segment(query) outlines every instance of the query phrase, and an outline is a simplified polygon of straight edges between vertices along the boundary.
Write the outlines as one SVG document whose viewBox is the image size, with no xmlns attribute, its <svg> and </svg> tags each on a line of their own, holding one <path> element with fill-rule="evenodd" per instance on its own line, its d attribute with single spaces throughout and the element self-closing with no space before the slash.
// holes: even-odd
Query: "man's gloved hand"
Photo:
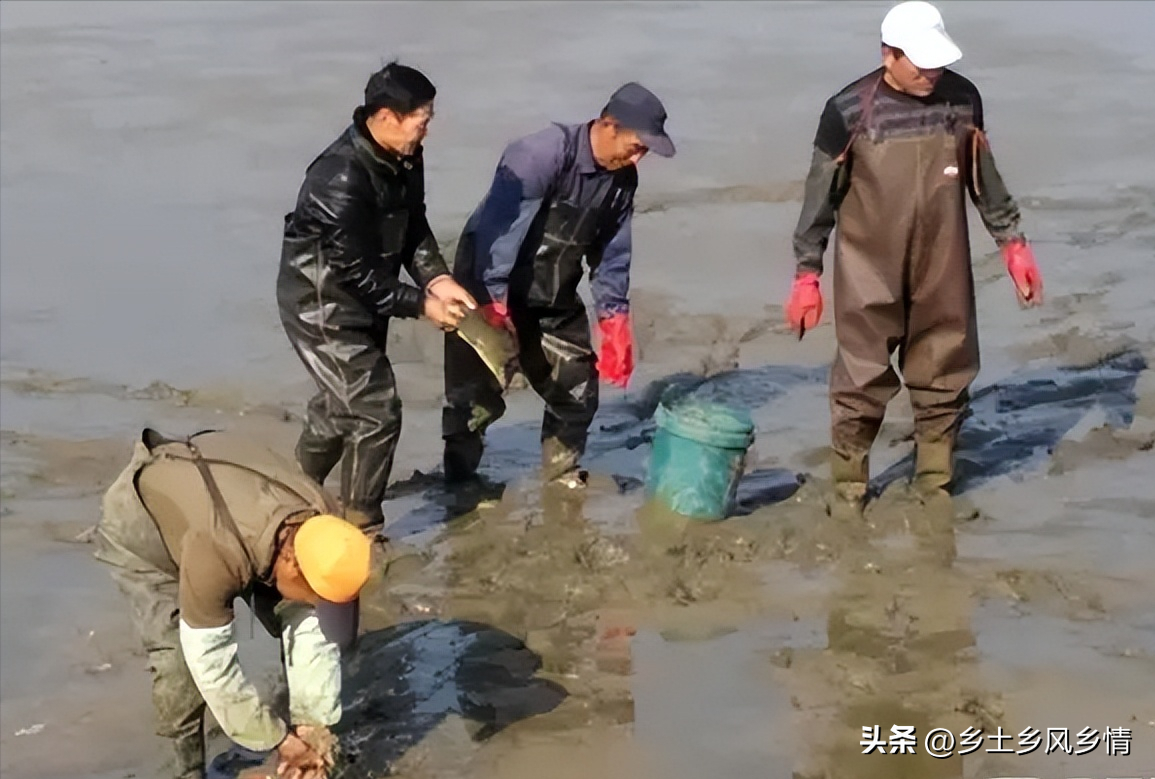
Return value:
<svg viewBox="0 0 1155 779">
<path fill-rule="evenodd" d="M 629 313 L 620 313 L 598 320 L 598 327 L 602 342 L 597 367 L 599 374 L 609 383 L 625 389 L 634 369 L 633 346 L 633 338 Z"/>
<path fill-rule="evenodd" d="M 1001 251 L 1007 270 L 1014 283 L 1016 294 L 1021 306 L 1032 307 L 1041 305 L 1043 298 L 1043 287 L 1041 274 L 1036 263 L 1032 249 L 1024 238 L 1003 244 Z"/>
<path fill-rule="evenodd" d="M 494 328 L 507 330 L 511 332 L 516 332 L 507 305 L 499 301 L 495 301 L 483 305 L 481 309 L 482 314 L 488 324 Z"/>
<path fill-rule="evenodd" d="M 823 309 L 823 302 L 818 274 L 809 270 L 796 276 L 786 308 L 787 321 L 800 340 L 805 332 L 814 328 L 820 321 Z"/>
</svg>

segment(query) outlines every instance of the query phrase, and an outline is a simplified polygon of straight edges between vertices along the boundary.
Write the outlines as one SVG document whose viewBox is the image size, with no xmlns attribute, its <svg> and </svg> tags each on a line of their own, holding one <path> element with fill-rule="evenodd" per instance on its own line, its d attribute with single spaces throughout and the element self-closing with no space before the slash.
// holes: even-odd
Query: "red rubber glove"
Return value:
<svg viewBox="0 0 1155 779">
<path fill-rule="evenodd" d="M 1020 306 L 1029 307 L 1041 305 L 1043 298 L 1043 290 L 1042 279 L 1031 248 L 1025 240 L 1017 240 L 1002 245 L 1001 251 L 1007 270 L 1013 281 Z"/>
<path fill-rule="evenodd" d="M 611 384 L 622 388 L 626 387 L 634 369 L 633 348 L 633 338 L 629 314 L 616 314 L 597 321 L 601 339 L 601 351 L 597 364 L 597 369 L 601 377 Z"/>
<path fill-rule="evenodd" d="M 786 308 L 787 320 L 793 331 L 797 332 L 800 340 L 806 331 L 815 328 L 820 320 L 823 309 L 823 301 L 820 288 L 819 275 L 812 271 L 803 273 L 795 278 Z"/>
<path fill-rule="evenodd" d="M 495 301 L 482 306 L 481 312 L 487 323 L 494 328 L 508 330 L 512 332 L 514 328 L 507 305 L 503 302 Z"/>
</svg>

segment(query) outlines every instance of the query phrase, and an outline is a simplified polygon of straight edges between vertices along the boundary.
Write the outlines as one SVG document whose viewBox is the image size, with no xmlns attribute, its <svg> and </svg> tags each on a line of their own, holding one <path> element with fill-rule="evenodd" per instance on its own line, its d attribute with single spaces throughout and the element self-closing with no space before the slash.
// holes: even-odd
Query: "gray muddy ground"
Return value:
<svg viewBox="0 0 1155 779">
<path fill-rule="evenodd" d="M 548 121 L 589 118 L 618 83 L 638 78 L 665 98 L 680 156 L 643 162 L 634 280 L 641 367 L 628 394 L 607 389 L 591 446 L 592 489 L 579 501 L 543 492 L 536 478 L 538 400 L 517 391 L 485 466 L 493 489 L 450 498 L 437 488 L 440 335 L 422 323 L 398 326 L 392 338 L 407 418 L 388 513 L 396 552 L 367 599 L 369 636 L 350 665 L 346 776 L 474 777 L 603 776 L 830 778 L 1155 775 L 1155 378 L 1154 211 L 1152 3 L 941 3 L 949 28 L 966 55 L 958 69 L 979 83 L 999 164 L 1019 200 L 1046 279 L 1047 306 L 1021 312 L 990 240 L 972 218 L 984 364 L 962 447 L 964 482 L 953 504 L 922 503 L 902 487 L 910 446 L 909 408 L 899 398 L 878 445 L 876 499 L 862 522 L 828 516 L 823 502 L 828 415 L 823 381 L 834 344 L 829 320 L 798 344 L 780 326 L 791 269 L 789 242 L 816 119 L 826 96 L 875 65 L 883 2 L 577 4 L 5 3 L 0 8 L 0 169 L 2 513 L 0 520 L 0 772 L 11 778 L 162 776 L 163 744 L 153 736 L 147 674 L 120 598 L 82 535 L 143 423 L 174 432 L 224 425 L 291 447 L 310 386 L 279 328 L 272 299 L 281 223 L 308 161 L 344 127 L 369 71 L 394 54 L 426 70 L 441 89 L 427 157 L 433 228 L 448 246 L 484 188 L 503 143 Z M 751 406 L 759 428 L 737 518 L 690 526 L 643 504 L 642 479 L 656 391 L 670 382 L 696 382 Z M 992 734 L 1042 730 L 1044 743 L 1029 755 L 997 753 L 996 740 L 945 760 L 928 757 L 921 739 L 932 727 Z M 916 726 L 918 755 L 861 755 L 862 726 Z M 1130 729 L 1130 755 L 1075 740 L 1082 729 Z M 258 634 L 242 649 L 271 685 L 271 638 Z M 1047 728 L 1069 728 L 1073 754 L 1046 748 Z"/>
</svg>

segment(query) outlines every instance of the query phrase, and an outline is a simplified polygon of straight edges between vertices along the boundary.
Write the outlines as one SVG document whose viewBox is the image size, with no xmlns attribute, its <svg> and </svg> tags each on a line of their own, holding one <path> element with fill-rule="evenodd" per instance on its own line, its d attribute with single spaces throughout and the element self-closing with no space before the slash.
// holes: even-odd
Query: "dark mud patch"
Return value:
<svg viewBox="0 0 1155 779">
<path fill-rule="evenodd" d="M 1086 229 L 1066 233 L 1066 240 L 1069 245 L 1082 249 L 1087 249 L 1104 245 L 1126 237 L 1155 225 L 1155 198 L 1145 203 L 1136 203 L 1128 207 L 1124 214 L 1113 214 L 1110 218 L 1098 221 Z"/>
<path fill-rule="evenodd" d="M 639 290 L 632 296 L 633 328 L 639 364 L 660 364 L 674 371 L 685 371 L 705 377 L 738 368 L 742 345 L 768 334 L 787 331 L 779 306 L 766 306 L 759 314 L 742 316 L 687 311 L 685 305 L 671 296 L 653 291 Z"/>
<path fill-rule="evenodd" d="M 161 381 L 155 381 L 143 388 L 134 389 L 128 386 L 85 378 L 63 377 L 40 371 L 30 371 L 21 377 L 4 379 L 0 384 L 17 393 L 30 395 L 79 394 L 90 394 L 103 395 L 124 400 L 140 400 L 169 401 L 178 406 L 189 406 L 197 395 L 196 390 L 182 390 Z"/>
<path fill-rule="evenodd" d="M 199 408 L 255 415 L 264 415 L 287 422 L 299 421 L 302 417 L 279 405 L 264 403 L 249 403 L 243 400 L 239 391 L 222 388 L 181 389 L 159 380 L 142 387 L 137 387 L 79 377 L 62 377 L 48 372 L 32 370 L 13 378 L 6 378 L 0 381 L 0 386 L 20 395 L 43 396 L 97 395 L 119 400 L 156 402 L 179 408 Z"/>
<path fill-rule="evenodd" d="M 26 434 L 5 430 L 0 432 L 0 449 L 4 457 L 4 497 L 6 502 L 19 497 L 28 497 L 30 493 L 38 498 L 69 498 L 95 494 L 106 488 L 127 462 L 131 452 L 131 443 L 121 439 L 103 439 L 71 441 Z"/>
<path fill-rule="evenodd" d="M 1106 424 L 1120 429 L 1131 425 L 1137 400 L 1136 386 L 1141 372 L 1147 368 L 1146 358 L 1138 351 L 1127 351 L 1087 366 L 1050 368 L 1025 372 L 975 391 L 960 433 L 956 456 L 956 493 L 964 493 L 995 477 L 1020 471 L 1050 455 L 1065 435 L 1093 408 L 1102 408 Z M 910 475 L 914 456 L 910 454 L 872 480 L 872 488 L 876 493 L 891 482 Z"/>
<path fill-rule="evenodd" d="M 1065 197 L 1042 195 L 1027 195 L 1020 198 L 1020 204 L 1024 209 L 1065 213 L 1081 213 L 1099 211 L 1114 211 L 1149 210 L 1155 207 L 1155 189 L 1133 185 L 1115 187 L 1107 198 L 1099 198 L 1087 196 Z"/>
<path fill-rule="evenodd" d="M 1009 352 L 1017 358 L 1026 361 L 1044 358 L 1062 357 L 1070 364 L 1088 366 L 1108 361 L 1113 357 L 1128 352 L 1137 352 L 1138 342 L 1126 335 L 1106 336 L 1099 332 L 1091 332 L 1079 327 L 1072 327 L 1038 340 L 1012 348 Z"/>
<path fill-rule="evenodd" d="M 699 381 L 690 380 L 684 383 L 679 377 L 670 377 L 662 391 L 673 387 L 681 394 L 697 399 L 728 404 L 755 410 L 800 385 L 822 385 L 826 380 L 828 370 L 825 366 L 814 368 L 791 365 L 768 365 L 757 368 L 741 369 L 726 371 Z M 638 410 L 652 414 L 654 410 L 647 406 Z"/>
<path fill-rule="evenodd" d="M 345 667 L 343 684 L 344 712 L 340 725 L 334 729 L 341 741 L 342 759 L 334 779 L 369 779 L 391 775 L 393 765 L 447 717 L 455 714 L 467 720 L 470 740 L 482 742 L 520 720 L 553 711 L 567 698 L 567 691 L 560 684 L 537 676 L 542 659 L 515 636 L 481 623 L 461 621 L 424 621 L 407 623 L 362 635 Z"/>
<path fill-rule="evenodd" d="M 675 395 L 719 402 L 756 411 L 800 385 L 820 385 L 826 381 L 827 369 L 788 365 L 768 365 L 760 368 L 727 370 L 708 377 L 697 373 L 679 372 L 651 382 L 633 398 L 614 404 L 608 404 L 600 410 L 594 434 L 589 442 L 589 450 L 597 455 L 618 448 L 633 449 L 651 442 L 656 426 L 653 417 L 663 398 Z M 779 475 L 776 471 L 773 476 L 762 474 L 754 479 L 746 494 L 755 495 L 768 478 L 775 478 Z"/>
<path fill-rule="evenodd" d="M 1031 611 L 1059 616 L 1072 620 L 1104 620 L 1108 614 L 1103 598 L 1084 578 L 1072 573 L 1060 574 L 1053 571 L 1012 568 L 997 571 L 988 595 L 1004 598 Z"/>
<path fill-rule="evenodd" d="M 786 203 L 800 201 L 804 192 L 804 181 L 782 182 L 776 186 L 735 185 L 716 187 L 690 188 L 676 192 L 652 194 L 639 197 L 636 211 L 639 215 L 664 212 L 676 209 L 706 205 L 721 205 L 755 203 Z"/>
<path fill-rule="evenodd" d="M 793 497 L 805 482 L 806 477 L 788 469 L 780 468 L 767 468 L 746 472 L 739 483 L 733 515 L 739 516 L 749 515 L 760 509 L 780 503 Z"/>
<path fill-rule="evenodd" d="M 1125 516 L 1132 516 L 1155 521 L 1155 499 L 1134 496 L 1136 497 L 1100 498 L 1092 500 L 1068 502 L 1068 507 L 1081 510 L 1098 510 L 1107 511 Z"/>
</svg>

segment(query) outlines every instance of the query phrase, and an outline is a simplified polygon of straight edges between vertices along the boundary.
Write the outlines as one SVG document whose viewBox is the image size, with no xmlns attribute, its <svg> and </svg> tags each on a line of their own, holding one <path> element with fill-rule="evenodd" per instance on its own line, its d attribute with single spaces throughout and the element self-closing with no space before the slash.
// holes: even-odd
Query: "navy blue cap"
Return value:
<svg viewBox="0 0 1155 779">
<path fill-rule="evenodd" d="M 602 112 L 613 117 L 622 126 L 635 131 L 650 150 L 662 157 L 673 157 L 676 151 L 674 144 L 665 131 L 664 125 L 667 117 L 666 111 L 660 100 L 650 91 L 636 82 L 631 82 L 622 86 L 612 96 Z"/>
</svg>

